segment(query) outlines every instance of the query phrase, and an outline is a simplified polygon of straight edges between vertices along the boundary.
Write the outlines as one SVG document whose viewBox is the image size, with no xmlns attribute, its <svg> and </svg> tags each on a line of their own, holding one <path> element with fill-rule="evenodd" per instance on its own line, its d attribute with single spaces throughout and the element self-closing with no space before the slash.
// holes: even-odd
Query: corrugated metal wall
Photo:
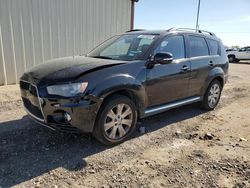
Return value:
<svg viewBox="0 0 250 188">
<path fill-rule="evenodd" d="M 0 85 L 18 83 L 19 78 L 25 70 L 35 65 L 43 62 L 49 59 L 71 55 L 83 54 L 87 52 L 99 43 L 112 36 L 130 29 L 131 13 L 131 0 L 0 0 Z"/>
</svg>

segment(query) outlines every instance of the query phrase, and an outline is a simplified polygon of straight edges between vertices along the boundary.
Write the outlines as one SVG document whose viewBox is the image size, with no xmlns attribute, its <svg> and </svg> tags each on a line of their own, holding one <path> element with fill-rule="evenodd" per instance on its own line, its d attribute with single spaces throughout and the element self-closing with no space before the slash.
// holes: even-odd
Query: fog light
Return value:
<svg viewBox="0 0 250 188">
<path fill-rule="evenodd" d="M 67 122 L 71 121 L 71 117 L 66 111 L 64 114 L 64 118 Z"/>
</svg>

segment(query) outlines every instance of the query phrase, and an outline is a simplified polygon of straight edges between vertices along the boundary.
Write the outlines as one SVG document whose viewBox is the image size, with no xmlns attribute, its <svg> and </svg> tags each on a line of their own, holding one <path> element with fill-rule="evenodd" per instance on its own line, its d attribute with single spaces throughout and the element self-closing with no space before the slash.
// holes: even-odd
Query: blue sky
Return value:
<svg viewBox="0 0 250 188">
<path fill-rule="evenodd" d="M 250 45 L 250 0 L 201 0 L 199 23 L 199 28 L 201 29 L 213 31 L 219 38 L 221 38 L 224 44 L 229 46 L 234 45 L 245 46 Z M 198 0 L 140 0 L 139 3 L 136 3 L 135 12 L 135 28 L 152 29 L 165 29 L 173 27 L 188 27 L 195 28 L 198 2 Z"/>
</svg>

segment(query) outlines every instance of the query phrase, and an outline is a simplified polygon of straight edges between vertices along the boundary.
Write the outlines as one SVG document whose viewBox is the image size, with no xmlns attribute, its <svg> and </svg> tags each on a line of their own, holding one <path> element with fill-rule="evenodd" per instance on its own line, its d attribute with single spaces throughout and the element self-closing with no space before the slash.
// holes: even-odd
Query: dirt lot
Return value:
<svg viewBox="0 0 250 188">
<path fill-rule="evenodd" d="M 195 104 L 166 112 L 144 120 L 138 124 L 138 128 L 141 126 L 146 128 L 146 133 L 142 134 L 138 130 L 132 139 L 118 146 L 110 148 L 101 145 L 89 135 L 73 135 L 57 133 L 35 123 L 28 118 L 22 108 L 22 104 L 19 95 L 18 86 L 0 86 L 0 187 L 82 187 L 250 187 L 250 64 L 231 64 L 229 81 L 224 90 L 220 104 L 214 111 L 208 112 L 200 110 Z"/>
</svg>

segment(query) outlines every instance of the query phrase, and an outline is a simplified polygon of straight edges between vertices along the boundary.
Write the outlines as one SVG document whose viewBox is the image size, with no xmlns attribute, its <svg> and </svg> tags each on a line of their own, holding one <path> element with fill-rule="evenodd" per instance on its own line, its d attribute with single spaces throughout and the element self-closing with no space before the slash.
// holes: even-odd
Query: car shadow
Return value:
<svg viewBox="0 0 250 188">
<path fill-rule="evenodd" d="M 84 169 L 88 165 L 84 158 L 103 151 L 109 148 L 99 143 L 89 134 L 64 134 L 56 132 L 35 123 L 26 116 L 21 119 L 0 123 L 0 183 L 0 187 L 10 187 L 34 178 L 59 167 L 63 168 L 70 171 L 78 171 Z M 206 112 L 196 107 L 196 104 L 183 107 L 168 111 L 145 119 L 138 123 L 138 126 L 146 126 L 147 134 L 177 122 L 192 118 Z M 143 135 L 137 131 L 132 139 Z M 1 131 L 1 127 L 4 127 L 4 131 Z M 5 130 L 8 126 L 10 131 Z M 19 126 L 22 128 L 15 128 Z"/>
<path fill-rule="evenodd" d="M 170 110 L 166 112 L 161 113 L 156 115 L 151 116 L 147 118 L 143 119 L 139 122 L 139 126 L 145 126 L 146 130 L 146 132 L 150 133 L 162 128 L 166 126 L 170 126 L 175 123 L 183 121 L 197 116 L 209 112 L 200 108 L 199 107 L 199 103 L 195 104 L 184 106 Z"/>
</svg>

